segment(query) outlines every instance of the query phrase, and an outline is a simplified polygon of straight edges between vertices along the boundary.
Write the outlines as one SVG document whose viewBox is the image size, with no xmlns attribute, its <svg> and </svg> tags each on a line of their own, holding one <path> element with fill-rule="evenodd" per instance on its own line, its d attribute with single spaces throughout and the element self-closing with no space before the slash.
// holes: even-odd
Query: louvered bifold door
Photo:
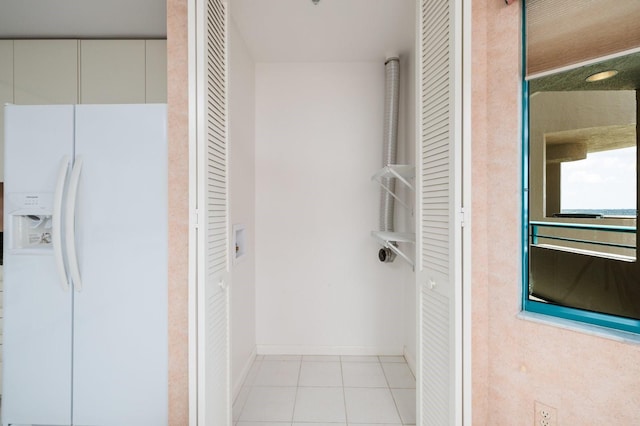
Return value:
<svg viewBox="0 0 640 426">
<path fill-rule="evenodd" d="M 416 273 L 419 304 L 419 343 L 418 424 L 431 426 L 460 425 L 462 420 L 461 331 L 461 232 L 458 215 L 461 199 L 461 76 L 461 0 L 421 0 L 420 26 L 421 30 L 421 139 L 419 161 L 419 199 L 420 213 L 418 221 L 418 267 Z"/>
<path fill-rule="evenodd" d="M 197 163 L 198 259 L 197 294 L 198 324 L 197 328 L 198 348 L 198 426 L 231 426 L 231 407 L 229 385 L 229 305 L 228 288 L 229 284 L 228 235 L 228 157 L 227 107 L 228 103 L 227 3 L 219 0 L 198 0 L 196 53 L 197 75 Z"/>
</svg>

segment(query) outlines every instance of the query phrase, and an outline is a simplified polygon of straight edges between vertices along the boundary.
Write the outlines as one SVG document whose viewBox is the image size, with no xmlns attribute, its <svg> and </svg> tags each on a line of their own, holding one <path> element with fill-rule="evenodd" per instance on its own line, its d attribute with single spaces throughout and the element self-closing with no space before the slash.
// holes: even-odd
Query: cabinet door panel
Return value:
<svg viewBox="0 0 640 426">
<path fill-rule="evenodd" d="M 80 45 L 80 103 L 86 104 L 135 103 L 145 103 L 145 40 L 81 40 Z"/>
<path fill-rule="evenodd" d="M 0 182 L 4 182 L 4 107 L 5 103 L 14 103 L 13 76 L 13 40 L 0 40 Z"/>
<path fill-rule="evenodd" d="M 146 40 L 146 103 L 167 103 L 167 65 L 166 40 Z"/>
<path fill-rule="evenodd" d="M 78 102 L 78 67 L 77 40 L 14 40 L 14 72 L 15 104 L 73 104 Z"/>
</svg>

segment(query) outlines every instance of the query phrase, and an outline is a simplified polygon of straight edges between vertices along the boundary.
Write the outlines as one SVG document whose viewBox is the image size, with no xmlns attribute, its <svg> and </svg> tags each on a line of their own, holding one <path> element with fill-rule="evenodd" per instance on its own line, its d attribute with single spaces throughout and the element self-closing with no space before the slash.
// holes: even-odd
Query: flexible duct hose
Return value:
<svg viewBox="0 0 640 426">
<path fill-rule="evenodd" d="M 399 101 L 399 58 L 395 57 L 391 57 L 386 60 L 385 65 L 385 101 L 384 124 L 383 167 L 392 164 L 396 164 L 397 148 L 398 121 Z M 394 197 L 381 187 L 380 206 L 380 231 L 394 231 Z M 395 191 L 395 178 L 383 178 L 381 183 L 392 191 Z M 392 262 L 395 256 L 390 250 L 386 249 L 388 254 L 383 261 L 383 257 L 379 254 L 380 261 Z"/>
</svg>

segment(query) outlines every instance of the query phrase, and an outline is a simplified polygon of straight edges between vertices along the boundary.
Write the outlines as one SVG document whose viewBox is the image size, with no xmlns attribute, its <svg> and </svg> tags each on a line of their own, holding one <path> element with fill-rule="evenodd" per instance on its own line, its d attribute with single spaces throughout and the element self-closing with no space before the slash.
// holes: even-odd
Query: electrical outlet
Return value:
<svg viewBox="0 0 640 426">
<path fill-rule="evenodd" d="M 535 407 L 534 426 L 558 426 L 557 419 L 557 412 L 556 408 L 551 407 L 536 400 L 534 406 Z"/>
</svg>

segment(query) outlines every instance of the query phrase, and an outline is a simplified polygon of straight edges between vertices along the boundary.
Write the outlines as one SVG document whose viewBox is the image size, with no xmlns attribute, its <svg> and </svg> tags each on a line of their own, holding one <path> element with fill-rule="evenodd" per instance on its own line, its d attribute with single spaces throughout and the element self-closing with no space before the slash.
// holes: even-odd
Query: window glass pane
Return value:
<svg viewBox="0 0 640 426">
<path fill-rule="evenodd" d="M 636 146 L 632 147 L 588 153 L 586 159 L 578 161 L 561 163 L 561 213 L 565 214 L 580 213 L 607 216 L 636 217 Z"/>
<path fill-rule="evenodd" d="M 640 53 L 600 63 L 530 81 L 529 109 L 528 202 L 529 223 L 528 260 L 528 300 L 540 304 L 555 305 L 626 318 L 640 319 L 640 263 L 636 261 L 638 163 L 636 126 L 638 97 L 637 90 L 640 85 Z M 611 69 L 617 70 L 613 77 L 602 81 L 589 82 L 589 75 Z"/>
</svg>

